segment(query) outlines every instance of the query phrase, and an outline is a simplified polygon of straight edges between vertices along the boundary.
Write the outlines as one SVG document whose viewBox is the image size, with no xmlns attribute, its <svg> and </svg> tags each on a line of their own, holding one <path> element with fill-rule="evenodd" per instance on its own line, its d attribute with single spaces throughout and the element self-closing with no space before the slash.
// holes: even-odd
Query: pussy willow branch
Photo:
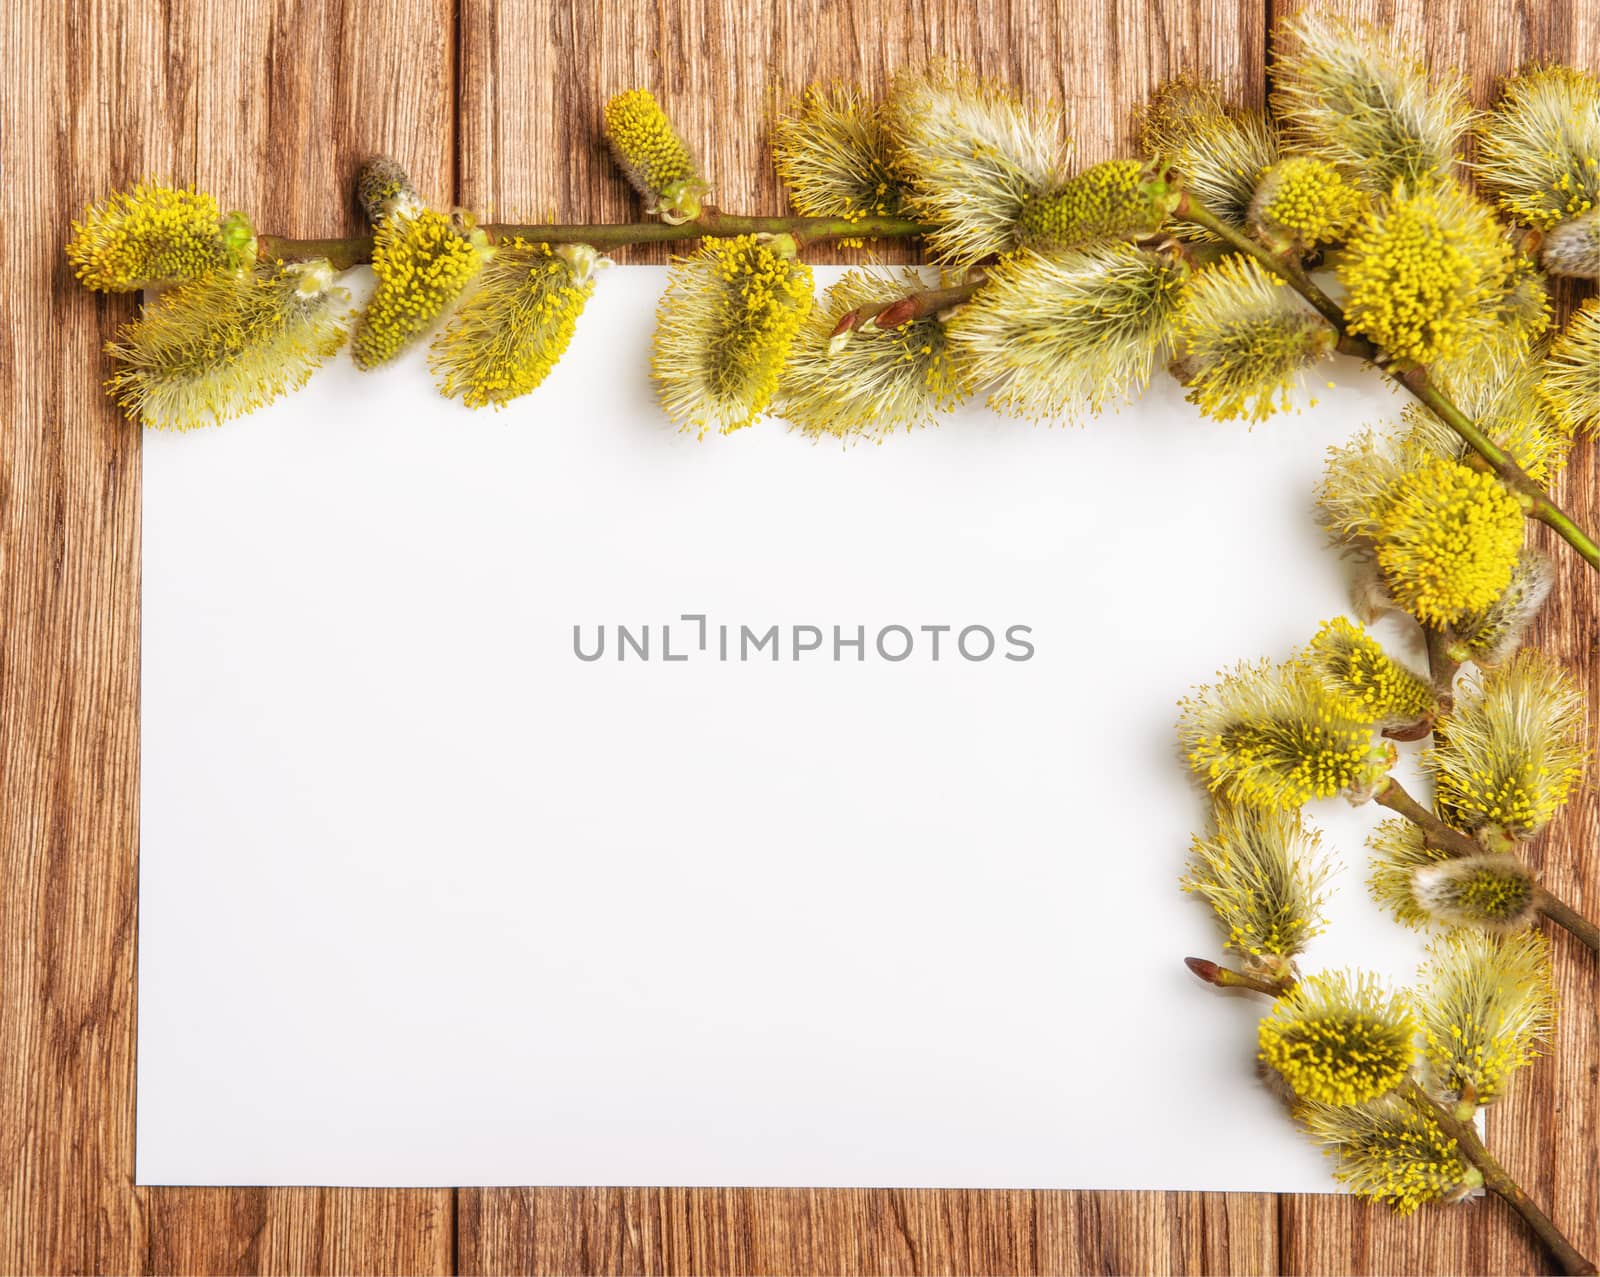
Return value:
<svg viewBox="0 0 1600 1277">
<path fill-rule="evenodd" d="M 1557 1259 L 1564 1273 L 1593 1275 L 1597 1271 L 1594 1263 L 1576 1249 L 1548 1216 L 1527 1195 L 1492 1155 L 1479 1136 L 1473 1122 L 1460 1120 L 1445 1106 L 1434 1100 L 1415 1080 L 1407 1078 L 1399 1086 L 1401 1096 L 1436 1123 L 1444 1133 L 1454 1140 L 1464 1156 L 1482 1174 L 1485 1186 L 1510 1205 Z"/>
<path fill-rule="evenodd" d="M 1485 850 L 1473 837 L 1450 826 L 1410 794 L 1398 780 L 1389 775 L 1377 789 L 1373 801 L 1410 821 L 1422 830 L 1425 845 L 1457 857 L 1480 854 Z M 1537 889 L 1537 909 L 1549 920 L 1567 930 L 1593 951 L 1600 955 L 1600 928 L 1541 885 Z"/>
<path fill-rule="evenodd" d="M 1565 1274 L 1595 1275 L 1595 1264 L 1578 1251 L 1543 1210 L 1534 1203 L 1491 1154 L 1471 1121 L 1458 1119 L 1447 1107 L 1438 1103 L 1413 1079 L 1408 1077 L 1401 1082 L 1397 1093 L 1411 1105 L 1435 1121 L 1446 1135 L 1455 1141 L 1464 1158 L 1482 1174 L 1484 1185 L 1511 1206 L 1555 1257 Z M 1293 987 L 1293 980 L 1274 984 L 1207 960 L 1187 957 L 1184 963 L 1202 980 L 1219 987 L 1248 989 L 1275 998 Z"/>
<path fill-rule="evenodd" d="M 1390 379 L 1405 388 L 1461 437 L 1523 502 L 1528 515 L 1554 529 L 1588 564 L 1600 571 L 1600 546 L 1530 477 L 1510 455 L 1497 445 L 1430 380 L 1424 367 L 1399 368 L 1384 360 L 1384 352 L 1366 340 L 1350 335 L 1344 310 L 1315 284 L 1296 258 L 1274 252 L 1222 220 L 1186 194 L 1174 215 L 1206 229 L 1240 252 L 1246 253 L 1295 288 L 1339 333 L 1338 351 L 1371 362 Z"/>
<path fill-rule="evenodd" d="M 515 238 L 550 244 L 581 243 L 602 249 L 652 243 L 675 242 L 711 236 L 724 237 L 746 234 L 790 234 L 802 245 L 842 238 L 901 238 L 922 235 L 928 228 L 912 220 L 892 217 L 869 217 L 857 219 L 792 216 L 746 217 L 707 208 L 700 218 L 673 226 L 660 221 L 607 224 L 486 224 L 482 228 L 493 243 Z M 372 260 L 373 235 L 326 239 L 299 239 L 270 235 L 257 235 L 258 251 L 269 260 L 295 261 L 326 257 L 336 269 L 346 269 Z"/>
</svg>

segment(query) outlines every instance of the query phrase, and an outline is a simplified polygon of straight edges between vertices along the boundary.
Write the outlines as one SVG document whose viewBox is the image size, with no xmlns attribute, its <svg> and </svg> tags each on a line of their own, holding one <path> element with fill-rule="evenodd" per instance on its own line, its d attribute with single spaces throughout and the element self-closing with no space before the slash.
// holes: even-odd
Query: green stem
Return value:
<svg viewBox="0 0 1600 1277">
<path fill-rule="evenodd" d="M 371 234 L 340 238 L 309 238 L 305 239 L 257 234 L 258 257 L 263 260 L 288 262 L 325 259 L 337 270 L 344 270 L 371 261 L 374 240 Z"/>
<path fill-rule="evenodd" d="M 1527 515 L 1551 527 L 1594 568 L 1600 571 L 1600 547 L 1509 454 L 1496 444 L 1430 380 L 1424 366 L 1399 367 L 1374 345 L 1349 333 L 1347 317 L 1337 303 L 1314 283 L 1296 258 L 1273 251 L 1227 223 L 1187 195 L 1174 215 L 1202 227 L 1239 252 L 1245 253 L 1290 284 L 1334 327 L 1340 337 L 1336 350 L 1371 362 L 1388 378 L 1407 389 L 1488 463 L 1504 484 L 1521 499 Z"/>
<path fill-rule="evenodd" d="M 618 248 L 641 244 L 684 241 L 709 236 L 725 237 L 746 234 L 790 234 L 802 245 L 842 238 L 903 238 L 922 235 L 927 228 L 913 220 L 891 217 L 874 217 L 855 219 L 793 216 L 746 217 L 707 208 L 700 218 L 674 226 L 660 221 L 608 224 L 487 224 L 483 228 L 493 243 L 519 237 L 530 242 L 588 244 L 598 248 Z M 262 234 L 257 237 L 259 251 L 266 259 L 288 261 L 326 258 L 339 270 L 371 261 L 373 237 L 368 235 L 331 239 L 299 239 Z"/>
<path fill-rule="evenodd" d="M 1289 282 L 1342 336 L 1346 329 L 1346 319 L 1340 307 L 1319 288 L 1296 259 L 1276 252 L 1222 220 L 1186 193 L 1173 216 L 1204 228 L 1235 250 L 1254 258 L 1268 270 Z"/>
<path fill-rule="evenodd" d="M 1485 1186 L 1510 1205 L 1555 1257 L 1565 1274 L 1596 1274 L 1594 1263 L 1577 1250 L 1548 1216 L 1534 1203 L 1487 1149 L 1470 1120 L 1464 1121 L 1433 1099 L 1415 1080 L 1407 1078 L 1400 1086 L 1400 1094 L 1419 1111 L 1434 1121 L 1447 1136 L 1454 1140 L 1464 1157 L 1482 1174 Z"/>
</svg>

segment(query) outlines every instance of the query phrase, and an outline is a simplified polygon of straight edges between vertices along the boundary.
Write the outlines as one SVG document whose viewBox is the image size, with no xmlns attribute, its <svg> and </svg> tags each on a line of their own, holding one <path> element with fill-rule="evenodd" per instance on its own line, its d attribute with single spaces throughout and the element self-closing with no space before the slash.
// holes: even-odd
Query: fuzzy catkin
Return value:
<svg viewBox="0 0 1600 1277">
<path fill-rule="evenodd" d="M 585 246 L 552 247 L 516 238 L 498 246 L 471 295 L 458 308 L 432 344 L 430 366 L 439 377 L 439 390 L 447 397 L 459 397 L 467 407 L 502 406 L 540 386 L 566 350 L 583 309 L 593 292 L 594 250 Z"/>
<path fill-rule="evenodd" d="M 230 245 L 215 201 L 208 195 L 189 188 L 175 188 L 142 181 L 129 190 L 116 192 L 87 210 L 82 219 L 74 222 L 65 252 L 81 285 L 91 289 L 114 292 L 137 291 L 157 284 L 190 280 L 215 270 L 249 263 L 254 257 L 254 241 L 245 222 L 236 246 Z"/>
<path fill-rule="evenodd" d="M 216 424 L 247 413 L 299 387 L 344 343 L 348 295 L 334 284 L 332 268 L 324 261 L 287 266 L 259 267 L 245 272 L 215 271 L 179 285 L 152 301 L 135 321 L 123 326 L 106 348 L 117 364 L 108 388 L 126 412 L 150 428 L 185 430 Z"/>
<path fill-rule="evenodd" d="M 670 418 L 682 429 L 703 435 L 708 431 L 730 432 L 749 425 L 772 404 L 792 342 L 813 306 L 811 268 L 795 259 L 793 242 L 747 235 L 724 239 L 707 238 L 695 254 L 675 260 L 659 309 L 651 366 L 659 401 Z"/>
</svg>

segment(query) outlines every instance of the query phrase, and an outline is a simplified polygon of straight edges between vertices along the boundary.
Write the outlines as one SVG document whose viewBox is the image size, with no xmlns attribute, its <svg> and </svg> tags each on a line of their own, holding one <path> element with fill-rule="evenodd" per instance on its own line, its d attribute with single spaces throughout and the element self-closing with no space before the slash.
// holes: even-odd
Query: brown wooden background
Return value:
<svg viewBox="0 0 1600 1277">
<path fill-rule="evenodd" d="M 947 54 L 1067 103 L 1082 160 L 1106 158 L 1128 141 L 1128 109 L 1158 80 L 1182 70 L 1214 75 L 1259 104 L 1272 0 L 1021 0 L 976 6 L 948 0 L 667 0 L 614 4 L 567 0 L 13 0 L 4 13 L 5 116 L 0 181 L 5 416 L 0 461 L 0 831 L 4 840 L 0 952 L 0 1269 L 9 1272 L 1287 1272 L 1528 1272 L 1544 1268 L 1519 1227 L 1492 1200 L 1400 1221 L 1342 1198 L 1206 1194 L 930 1191 L 141 1189 L 133 1185 L 140 513 L 140 436 L 102 397 L 100 344 L 134 307 L 75 289 L 60 251 L 70 215 L 93 196 L 147 173 L 194 181 L 276 233 L 321 234 L 355 226 L 348 182 L 356 162 L 375 149 L 398 155 L 426 194 L 498 217 L 622 218 L 631 203 L 597 146 L 596 121 L 605 95 L 636 83 L 654 87 L 704 156 L 727 208 L 778 213 L 784 204 L 762 144 L 769 91 L 836 75 L 878 86 L 897 65 Z M 1555 1054 L 1492 1119 L 1490 1144 L 1587 1252 L 1600 1251 L 1600 1047 L 1596 963 L 1559 934 L 1554 944 L 1567 1008 Z M 1339 7 L 1394 23 L 1420 51 L 1470 70 L 1485 101 L 1497 76 L 1535 57 L 1600 68 L 1600 7 L 1592 0 L 1341 0 Z M 1542 639 L 1582 673 L 1599 706 L 1595 581 L 1570 558 Z M 1587 793 L 1571 809 L 1546 858 L 1552 884 L 1592 916 L 1600 907 L 1596 806 Z M 1600 517 L 1590 443 L 1565 476 L 1565 501 L 1592 526 Z"/>
</svg>

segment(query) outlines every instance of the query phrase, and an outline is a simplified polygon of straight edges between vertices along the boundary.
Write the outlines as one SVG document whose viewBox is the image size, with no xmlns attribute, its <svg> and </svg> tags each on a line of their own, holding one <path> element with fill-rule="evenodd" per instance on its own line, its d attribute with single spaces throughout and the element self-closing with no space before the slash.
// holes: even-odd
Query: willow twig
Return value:
<svg viewBox="0 0 1600 1277">
<path fill-rule="evenodd" d="M 1373 801 L 1403 817 L 1421 829 L 1425 846 L 1458 857 L 1481 854 L 1485 849 L 1473 837 L 1452 827 L 1421 803 L 1391 774 L 1381 782 L 1373 795 Z"/>
<path fill-rule="evenodd" d="M 1566 1274 L 1595 1274 L 1597 1270 L 1593 1262 L 1576 1249 L 1549 1217 L 1536 1205 L 1490 1153 L 1470 1120 L 1462 1121 L 1445 1106 L 1434 1100 L 1415 1080 L 1408 1078 L 1399 1085 L 1402 1097 L 1437 1124 L 1444 1133 L 1454 1140 L 1462 1154 L 1483 1176 L 1485 1186 L 1510 1205 L 1550 1251 Z"/>
<path fill-rule="evenodd" d="M 1537 908 L 1547 919 L 1567 930 L 1596 954 L 1600 954 L 1600 928 L 1540 885 L 1537 894 Z"/>
<path fill-rule="evenodd" d="M 1485 1186 L 1510 1205 L 1554 1256 L 1565 1273 L 1586 1277 L 1597 1273 L 1593 1262 L 1576 1249 L 1553 1221 L 1525 1193 L 1510 1174 L 1503 1169 L 1479 1137 L 1473 1122 L 1460 1120 L 1450 1110 L 1433 1099 L 1414 1079 L 1408 1077 L 1399 1084 L 1398 1094 L 1439 1125 L 1440 1129 L 1455 1141 L 1464 1158 L 1481 1173 Z M 1222 987 L 1241 987 L 1275 998 L 1292 986 L 1280 987 L 1206 960 L 1191 957 L 1184 960 L 1189 969 L 1208 983 Z"/>
<path fill-rule="evenodd" d="M 1296 289 L 1340 335 L 1336 350 L 1370 362 L 1392 381 L 1405 388 L 1480 455 L 1521 502 L 1527 515 L 1554 529 L 1592 567 L 1600 571 L 1600 546 L 1523 470 L 1513 457 L 1498 445 L 1431 381 L 1425 366 L 1399 367 L 1373 344 L 1350 333 L 1345 312 L 1310 277 L 1296 257 L 1275 252 L 1222 220 L 1186 194 L 1174 214 L 1207 230 L 1238 251 L 1247 254 Z"/>
<path fill-rule="evenodd" d="M 1450 714 L 1454 706 L 1454 689 L 1455 677 L 1462 662 L 1450 653 L 1451 637 L 1447 631 L 1436 625 L 1422 624 L 1426 644 L 1430 681 L 1437 706 L 1436 715 L 1442 717 Z"/>
<path fill-rule="evenodd" d="M 1392 775 L 1385 778 L 1373 795 L 1373 801 L 1410 821 L 1422 830 L 1425 845 L 1454 857 L 1482 854 L 1486 850 L 1475 838 L 1452 827 L 1416 799 Z M 1537 890 L 1537 908 L 1544 917 L 1568 931 L 1593 951 L 1600 955 L 1600 928 L 1540 885 Z"/>
<path fill-rule="evenodd" d="M 707 208 L 698 219 L 674 225 L 659 221 L 620 223 L 531 224 L 491 223 L 482 227 L 492 243 L 518 238 L 531 242 L 587 244 L 597 248 L 617 248 L 643 244 L 685 241 L 708 236 L 725 237 L 746 234 L 790 234 L 800 246 L 841 238 L 904 238 L 922 235 L 927 228 L 913 220 L 893 217 L 835 218 L 794 216 L 750 217 Z M 302 239 L 262 234 L 256 236 L 260 253 L 270 260 L 292 261 L 326 257 L 336 269 L 346 269 L 372 260 L 373 235 L 325 239 Z"/>
</svg>

